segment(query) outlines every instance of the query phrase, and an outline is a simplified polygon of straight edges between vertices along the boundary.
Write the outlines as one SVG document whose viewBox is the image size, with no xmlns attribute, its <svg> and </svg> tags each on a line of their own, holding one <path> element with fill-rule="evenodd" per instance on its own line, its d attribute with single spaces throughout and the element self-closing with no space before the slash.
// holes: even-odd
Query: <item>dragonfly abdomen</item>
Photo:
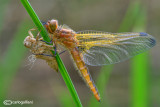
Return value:
<svg viewBox="0 0 160 107">
<path fill-rule="evenodd" d="M 92 79 L 92 77 L 91 77 L 89 72 L 82 58 L 82 57 L 77 48 L 75 48 L 71 50 L 70 51 L 75 63 L 76 63 L 76 66 L 80 72 L 80 73 L 87 84 L 93 93 L 95 97 L 99 102 L 100 100 L 100 96 L 96 87 Z"/>
</svg>

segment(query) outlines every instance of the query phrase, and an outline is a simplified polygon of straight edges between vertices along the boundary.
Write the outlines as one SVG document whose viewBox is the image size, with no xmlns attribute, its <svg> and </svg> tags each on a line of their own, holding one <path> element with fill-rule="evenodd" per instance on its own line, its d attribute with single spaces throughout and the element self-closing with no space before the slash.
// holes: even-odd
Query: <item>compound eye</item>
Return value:
<svg viewBox="0 0 160 107">
<path fill-rule="evenodd" d="M 52 25 L 56 27 L 56 29 L 58 25 L 58 21 L 53 19 L 50 21 L 50 25 Z"/>
<path fill-rule="evenodd" d="M 49 21 L 48 21 L 46 26 L 47 30 L 51 33 L 55 33 L 54 32 L 58 27 L 58 21 L 53 19 Z"/>
</svg>

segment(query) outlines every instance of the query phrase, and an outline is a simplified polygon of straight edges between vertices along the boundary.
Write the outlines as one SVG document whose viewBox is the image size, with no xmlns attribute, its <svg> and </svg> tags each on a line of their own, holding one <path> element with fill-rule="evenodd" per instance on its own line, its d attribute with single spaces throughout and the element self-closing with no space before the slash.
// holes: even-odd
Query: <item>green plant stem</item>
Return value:
<svg viewBox="0 0 160 107">
<path fill-rule="evenodd" d="M 57 64 L 59 65 L 58 66 L 63 78 L 64 78 L 64 80 L 67 86 L 68 86 L 68 90 L 69 89 L 72 96 L 76 103 L 78 107 L 82 107 L 81 103 L 78 96 L 76 91 L 71 91 L 72 90 L 74 89 L 75 90 L 74 86 L 72 82 L 71 81 L 70 83 L 71 79 L 68 73 L 69 72 L 63 72 L 66 71 L 66 67 L 65 69 L 63 62 L 62 64 L 62 60 L 61 60 L 59 55 L 57 53 L 56 58 L 57 62 L 61 62 Z"/>
<path fill-rule="evenodd" d="M 149 66 L 149 53 L 147 52 L 144 53 L 136 56 L 132 59 L 131 66 L 131 72 L 132 70 L 131 74 L 132 94 L 132 107 L 149 107 L 149 84 L 148 79 L 150 67 Z M 145 8 L 143 8 L 139 14 L 139 17 L 137 17 L 137 22 L 136 20 L 135 27 L 133 29 L 134 32 L 145 32 L 146 26 L 146 21 L 147 23 L 146 19 L 147 15 L 146 15 L 147 13 Z"/>
<path fill-rule="evenodd" d="M 40 32 L 41 36 L 42 34 L 43 40 L 44 40 L 48 42 L 50 42 L 50 39 L 47 32 L 46 31 L 44 27 L 39 19 L 39 18 L 30 4 L 28 0 L 21 0 L 21 2 L 25 8 L 32 19 L 34 23 Z"/>
<path fill-rule="evenodd" d="M 56 58 L 60 72 L 70 92 L 77 106 L 78 107 L 82 107 L 82 104 L 81 103 L 78 95 L 70 78 L 70 76 L 69 76 L 67 71 L 61 59 L 58 54 L 56 54 Z M 30 4 L 28 0 L 21 0 L 21 2 L 27 11 L 30 16 L 37 27 L 41 34 L 41 35 L 45 41 L 50 42 L 50 38 L 49 38 L 47 33 L 44 27 L 40 21 L 38 17 L 33 9 Z M 51 52 L 54 54 L 54 51 Z"/>
</svg>

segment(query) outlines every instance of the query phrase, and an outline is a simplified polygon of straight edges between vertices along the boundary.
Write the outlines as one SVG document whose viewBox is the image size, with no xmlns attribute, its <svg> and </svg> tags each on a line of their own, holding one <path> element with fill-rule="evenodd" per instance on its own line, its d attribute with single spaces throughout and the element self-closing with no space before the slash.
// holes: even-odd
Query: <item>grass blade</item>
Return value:
<svg viewBox="0 0 160 107">
<path fill-rule="evenodd" d="M 32 19 L 34 23 L 40 32 L 40 33 L 45 41 L 50 42 L 51 41 L 46 31 L 39 18 L 31 6 L 28 0 L 21 0 L 21 2 L 25 8 Z"/>
<path fill-rule="evenodd" d="M 60 58 L 58 54 L 57 53 L 56 58 L 60 72 L 70 92 L 77 106 L 78 107 L 82 107 L 82 104 L 81 103 L 78 95 L 70 78 L 70 76 L 69 76 L 67 71 L 63 64 L 61 59 Z M 28 0 L 21 0 L 21 2 L 27 11 L 30 16 L 37 27 L 40 32 L 41 30 L 41 34 L 44 40 L 48 42 L 50 42 L 50 38 L 48 36 L 47 31 L 46 33 L 45 29 L 40 21 L 38 17 L 31 6 Z M 54 51 L 52 51 L 53 53 L 54 55 Z"/>
<path fill-rule="evenodd" d="M 149 68 L 150 70 L 149 63 L 149 53 L 147 52 L 142 54 L 141 54 L 134 57 L 131 63 L 131 80 L 132 88 L 131 86 L 132 92 L 132 107 L 145 107 L 149 106 L 148 101 L 149 101 L 148 90 L 149 87 L 148 82 Z M 143 9 L 140 13 L 138 18 L 137 16 L 137 22 L 136 20 L 135 27 L 133 29 L 134 32 L 145 32 L 146 26 L 146 17 L 147 17 L 146 13 L 146 9 Z"/>
</svg>

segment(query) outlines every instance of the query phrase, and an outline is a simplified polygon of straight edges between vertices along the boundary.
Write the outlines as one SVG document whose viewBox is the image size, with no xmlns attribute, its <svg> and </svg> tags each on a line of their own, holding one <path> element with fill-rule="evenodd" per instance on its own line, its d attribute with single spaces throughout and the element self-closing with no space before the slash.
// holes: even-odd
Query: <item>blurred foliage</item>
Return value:
<svg viewBox="0 0 160 107">
<path fill-rule="evenodd" d="M 26 50 L 24 46 L 23 45 L 23 41 L 26 36 L 27 34 L 28 36 L 28 29 L 30 29 L 33 25 L 30 20 L 25 20 L 23 21 L 22 21 L 18 28 L 16 33 L 13 35 L 15 35 L 14 38 L 10 44 L 10 45 L 5 53 L 5 57 L 4 55 L 3 58 L 0 63 L 0 87 L 2 87 L 4 88 L 1 88 L 0 93 L 1 97 L 0 95 L 0 99 L 1 105 L 3 101 L 6 97 L 8 91 L 11 85 L 11 83 L 13 80 L 17 72 L 22 60 L 23 60 L 24 56 L 24 55 L 26 52 Z"/>
<path fill-rule="evenodd" d="M 32 21 L 24 20 L 23 20 L 19 26 L 15 34 L 14 35 L 13 33 L 14 37 L 9 46 L 3 57 L 4 58 L 0 60 L 0 87 L 2 87 L 0 90 L 0 102 L 1 102 L 0 106 L 3 106 L 2 102 L 6 97 L 12 82 L 20 65 L 21 65 L 21 61 L 24 60 L 24 55 L 26 52 L 26 50 L 22 43 L 24 39 L 28 34 L 27 30 L 33 27 L 33 25 Z M 150 57 L 149 53 L 143 53 L 133 58 L 131 64 L 131 69 L 130 67 L 131 72 L 130 76 L 131 76 L 130 80 L 131 100 L 129 103 L 130 105 L 128 106 L 137 107 L 146 107 L 150 106 L 151 101 L 149 101 L 151 96 L 150 93 L 150 82 L 149 78 L 150 74 L 149 71 L 151 71 Z M 141 2 L 139 1 L 141 0 L 132 1 L 130 0 L 130 4 L 122 21 L 119 28 L 118 32 L 123 32 L 132 31 L 136 32 L 141 31 L 146 31 L 147 22 L 146 21 L 147 15 L 147 11 L 146 13 L 147 8 L 143 7 Z M 97 102 L 93 95 L 89 101 L 87 106 L 92 107 L 112 107 L 112 104 L 110 104 L 110 99 L 103 95 L 106 95 L 106 90 L 108 81 L 110 76 L 113 69 L 113 65 L 108 65 L 110 66 L 104 66 L 101 70 L 96 83 L 100 93 L 102 99 L 101 103 Z M 73 100 L 69 93 L 67 93 L 65 89 L 61 89 L 61 93 L 56 93 L 57 98 L 61 107 L 65 106 L 74 107 Z M 3 28 L 6 8 L 7 7 L 10 0 L 1 0 L 0 7 L 0 33 Z M 77 4 L 78 5 L 73 5 L 73 7 L 79 6 L 78 3 L 85 4 L 85 6 L 95 4 L 97 3 L 96 0 L 92 1 L 79 0 Z M 71 4 L 75 4 L 73 3 L 77 2 L 72 0 Z M 64 19 L 63 18 L 63 17 L 59 16 L 60 20 Z M 62 0 L 60 0 L 60 5 L 62 2 Z M 66 1 L 65 1 L 65 3 L 70 3 Z M 157 98 L 155 95 L 155 99 L 157 100 Z M 66 13 L 65 12 L 64 16 L 65 17 Z M 59 13 L 60 15 L 63 13 Z M 97 29 L 99 29 L 98 26 Z M 62 7 L 63 9 L 63 4 Z"/>
<path fill-rule="evenodd" d="M 56 93 L 56 96 L 58 100 L 61 107 L 75 107 L 75 103 L 73 103 L 73 99 L 68 91 L 64 89 L 60 89 L 60 93 Z"/>
<path fill-rule="evenodd" d="M 10 0 L 0 0 L 0 33 L 2 29 L 4 24 L 3 21 L 4 23 L 5 13 L 6 9 Z M 1 35 L 0 34 L 0 36 L 1 36 Z"/>
<path fill-rule="evenodd" d="M 141 4 L 139 1 L 132 1 L 130 4 L 126 13 L 119 28 L 118 32 L 129 32 L 131 28 L 132 28 L 134 23 L 139 15 L 138 13 L 140 13 L 141 9 L 140 10 Z M 113 67 L 113 65 L 109 65 L 111 66 L 107 66 L 103 67 L 99 76 L 97 82 L 98 89 L 100 89 L 101 95 L 106 95 L 105 92 L 106 88 L 104 91 L 103 87 L 104 89 L 107 85 L 107 81 L 109 80 L 109 76 L 111 71 Z M 109 100 L 108 102 L 106 97 L 106 99 L 102 98 L 105 96 L 103 96 L 101 97 L 102 101 L 101 103 L 95 101 L 93 97 L 92 96 L 92 100 L 88 103 L 90 104 L 89 107 L 106 107 L 106 105 L 104 104 L 109 103 Z M 102 87 L 99 87 L 99 84 L 104 84 L 100 86 Z M 105 81 L 103 80 L 105 77 Z M 106 104 L 109 105 L 111 104 Z M 130 23 L 131 22 L 133 23 Z M 109 73 L 106 73 L 107 72 Z M 102 76 L 104 77 L 101 77 Z M 99 82 L 100 81 L 102 82 Z"/>
<path fill-rule="evenodd" d="M 139 14 L 140 13 L 141 5 L 140 1 L 136 0 L 135 1 L 131 1 L 129 6 L 123 19 L 121 25 L 120 23 L 120 27 L 118 31 L 119 32 L 124 32 L 131 31 L 131 29 L 133 25 L 136 21 Z"/>
<path fill-rule="evenodd" d="M 149 54 L 150 53 L 147 52 L 143 53 L 134 57 L 132 60 L 131 65 L 131 91 L 132 97 L 131 95 L 132 100 L 131 105 L 133 107 L 150 107 L 149 103 L 149 71 L 151 71 L 149 62 Z M 146 9 L 147 8 L 143 7 L 140 12 L 134 25 L 133 30 L 135 32 L 145 32 L 146 26 L 147 14 Z"/>
</svg>

